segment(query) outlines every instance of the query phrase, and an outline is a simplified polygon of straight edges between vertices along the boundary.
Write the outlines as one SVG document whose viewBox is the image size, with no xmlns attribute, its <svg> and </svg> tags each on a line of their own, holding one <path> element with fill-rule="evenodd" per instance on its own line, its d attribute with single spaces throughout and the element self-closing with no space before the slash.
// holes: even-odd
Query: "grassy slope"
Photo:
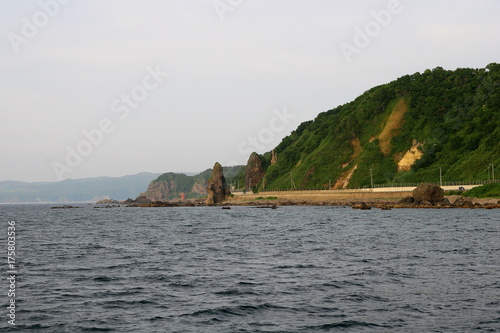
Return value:
<svg viewBox="0 0 500 333">
<path fill-rule="evenodd" d="M 373 169 L 374 183 L 438 181 L 440 166 L 444 180 L 466 180 L 487 179 L 488 163 L 500 164 L 500 65 L 492 64 L 483 69 L 459 69 L 455 71 L 447 71 L 440 68 L 405 76 L 387 84 L 370 89 L 354 101 L 318 115 L 315 120 L 302 123 L 291 135 L 285 138 L 276 148 L 278 163 L 268 168 L 266 175 L 266 188 L 290 188 L 291 176 L 297 187 L 327 187 L 330 180 L 333 184 L 356 167 L 348 187 L 370 186 L 370 169 Z M 412 147 L 414 139 L 422 144 L 423 158 L 416 162 L 409 172 L 397 172 L 397 160 Z M 353 143 L 358 140 L 362 148 L 356 152 Z"/>
<path fill-rule="evenodd" d="M 467 197 L 484 198 L 499 198 L 500 200 L 500 183 L 491 183 L 493 184 L 488 184 L 474 188 L 468 191 L 463 195 Z"/>
</svg>

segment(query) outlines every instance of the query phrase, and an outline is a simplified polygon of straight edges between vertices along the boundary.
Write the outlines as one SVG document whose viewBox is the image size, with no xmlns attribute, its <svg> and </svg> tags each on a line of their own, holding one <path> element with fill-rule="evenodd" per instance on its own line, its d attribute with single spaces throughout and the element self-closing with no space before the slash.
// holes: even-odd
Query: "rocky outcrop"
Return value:
<svg viewBox="0 0 500 333">
<path fill-rule="evenodd" d="M 198 182 L 194 184 L 191 189 L 191 192 L 196 193 L 203 195 L 207 195 L 207 185 L 206 183 L 202 183 Z"/>
<path fill-rule="evenodd" d="M 208 195 L 207 194 L 206 204 L 209 205 L 217 204 L 224 201 L 230 193 L 230 191 L 225 178 L 223 174 L 223 170 L 221 165 L 217 162 L 213 167 L 213 171 L 208 181 L 207 191 Z"/>
<path fill-rule="evenodd" d="M 144 196 L 140 196 L 136 198 L 133 203 L 136 204 L 150 204 L 152 201 L 148 199 Z"/>
<path fill-rule="evenodd" d="M 278 161 L 278 159 L 276 151 L 273 149 L 271 152 L 271 160 L 270 164 L 271 166 L 277 163 Z"/>
<path fill-rule="evenodd" d="M 134 202 L 134 200 L 130 198 L 128 198 L 124 201 L 120 203 L 123 204 L 130 204 Z"/>
<path fill-rule="evenodd" d="M 417 186 L 413 191 L 413 196 L 415 203 L 429 202 L 433 205 L 443 201 L 444 197 L 444 190 L 440 187 L 436 185 L 424 183 Z"/>
<path fill-rule="evenodd" d="M 398 163 L 398 171 L 409 171 L 415 162 L 423 157 L 423 154 L 420 148 L 423 145 L 414 139 L 412 147 L 407 151 Z"/>
<path fill-rule="evenodd" d="M 364 202 L 362 202 L 352 205 L 353 210 L 354 209 L 365 210 L 369 210 L 372 208 Z"/>
<path fill-rule="evenodd" d="M 415 201 L 413 197 L 409 196 L 407 197 L 406 197 L 398 201 L 399 204 L 413 204 Z"/>
<path fill-rule="evenodd" d="M 250 156 L 247 163 L 245 177 L 245 183 L 248 188 L 255 186 L 261 182 L 265 174 L 262 164 L 262 160 L 257 153 L 253 152 Z"/>
<path fill-rule="evenodd" d="M 354 165 L 352 168 L 344 172 L 337 180 L 333 188 L 334 189 L 346 189 L 349 184 L 351 178 L 358 167 L 358 165 Z"/>
<path fill-rule="evenodd" d="M 176 187 L 176 183 L 172 181 L 169 182 L 165 181 L 158 182 L 154 182 L 150 183 L 147 190 L 143 195 L 152 202 L 157 201 L 168 200 L 172 195 L 175 191 Z"/>
</svg>

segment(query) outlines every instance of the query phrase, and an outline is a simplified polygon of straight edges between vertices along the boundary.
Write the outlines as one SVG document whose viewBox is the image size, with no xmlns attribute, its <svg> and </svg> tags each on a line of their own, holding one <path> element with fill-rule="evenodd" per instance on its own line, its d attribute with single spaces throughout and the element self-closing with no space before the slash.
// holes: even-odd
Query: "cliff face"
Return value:
<svg viewBox="0 0 500 333">
<path fill-rule="evenodd" d="M 196 193 L 202 195 L 207 195 L 207 184 L 206 182 L 200 183 L 202 182 L 196 182 L 191 189 L 191 192 Z"/>
<path fill-rule="evenodd" d="M 207 188 L 206 190 L 207 183 L 202 180 L 195 183 L 190 187 L 190 183 L 185 186 L 179 186 L 175 180 L 166 181 L 168 180 L 162 180 L 164 181 L 154 182 L 150 183 L 147 190 L 144 194 L 146 198 L 152 201 L 164 201 L 179 198 L 181 193 L 183 193 L 189 197 L 198 197 L 203 196 L 207 194 Z"/>
<path fill-rule="evenodd" d="M 217 162 L 214 166 L 212 174 L 209 179 L 207 189 L 208 194 L 206 202 L 209 205 L 217 204 L 225 200 L 230 193 L 230 191 L 225 178 L 223 174 L 222 166 Z"/>
<path fill-rule="evenodd" d="M 263 166 L 262 160 L 258 154 L 254 152 L 250 156 L 247 163 L 245 177 L 245 181 L 246 187 L 251 188 L 255 186 L 261 182 L 264 177 L 265 173 Z"/>
<path fill-rule="evenodd" d="M 203 195 L 203 191 L 199 191 L 202 193 L 192 192 L 193 187 L 197 188 L 195 183 L 201 183 L 203 187 L 205 183 L 204 179 L 196 179 L 192 176 L 188 176 L 184 174 L 167 173 L 162 175 L 149 184 L 148 190 L 143 194 L 146 198 L 152 201 L 165 201 L 180 198 L 181 192 L 187 197 L 195 198 Z"/>
<path fill-rule="evenodd" d="M 173 195 L 177 186 L 174 181 L 167 182 L 169 181 L 161 181 L 163 182 L 150 183 L 147 190 L 144 194 L 146 198 L 152 201 L 159 201 L 166 200 L 170 199 Z"/>
</svg>

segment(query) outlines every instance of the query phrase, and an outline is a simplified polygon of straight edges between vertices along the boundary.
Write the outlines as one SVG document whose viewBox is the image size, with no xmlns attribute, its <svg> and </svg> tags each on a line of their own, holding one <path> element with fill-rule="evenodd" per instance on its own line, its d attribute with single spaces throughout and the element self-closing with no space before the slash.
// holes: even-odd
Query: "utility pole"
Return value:
<svg viewBox="0 0 500 333">
<path fill-rule="evenodd" d="M 373 175 L 373 170 L 371 169 L 369 169 L 370 171 L 371 186 L 372 190 L 374 188 Z"/>
<path fill-rule="evenodd" d="M 439 167 L 439 178 L 440 186 L 442 186 L 442 169 L 443 168 Z"/>
</svg>

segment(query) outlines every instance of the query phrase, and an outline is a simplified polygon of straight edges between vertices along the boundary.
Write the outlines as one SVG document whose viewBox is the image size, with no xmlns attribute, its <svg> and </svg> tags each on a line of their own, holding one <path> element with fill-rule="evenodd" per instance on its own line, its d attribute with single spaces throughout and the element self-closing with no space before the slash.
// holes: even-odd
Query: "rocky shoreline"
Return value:
<svg viewBox="0 0 500 333">
<path fill-rule="evenodd" d="M 98 201 L 96 208 L 102 207 L 101 205 L 106 205 L 105 208 L 119 207 L 123 205 L 127 207 L 188 207 L 211 206 L 227 208 L 233 206 L 251 206 L 263 208 L 276 208 L 280 206 L 350 206 L 354 209 L 367 210 L 373 208 L 377 208 L 385 210 L 404 208 L 442 209 L 459 208 L 466 208 L 473 209 L 477 208 L 492 209 L 500 208 L 500 200 L 492 198 L 488 199 L 472 198 L 465 197 L 458 195 L 444 196 L 444 191 L 438 186 L 430 184 L 420 184 L 413 192 L 413 196 L 408 197 L 401 199 L 375 199 L 371 200 L 355 199 L 342 199 L 322 201 L 281 199 L 247 200 L 248 201 L 237 200 L 230 196 L 226 196 L 226 200 L 210 200 L 200 199 L 169 201 L 152 201 L 143 196 L 139 196 L 136 200 L 129 199 L 122 201 L 111 200 L 109 199 Z M 225 184 L 220 182 L 220 188 L 225 188 Z"/>
<path fill-rule="evenodd" d="M 356 200 L 315 201 L 279 199 L 273 200 L 257 200 L 243 201 L 227 200 L 220 203 L 209 205 L 203 200 L 167 201 L 143 202 L 128 203 L 117 201 L 111 203 L 107 202 L 99 202 L 96 208 L 100 205 L 106 206 L 110 208 L 123 206 L 130 207 L 202 207 L 206 206 L 223 207 L 249 206 L 250 207 L 309 206 L 349 206 L 355 209 L 364 209 L 377 208 L 387 210 L 391 209 L 406 208 L 440 209 L 463 208 L 476 209 L 474 208 L 495 209 L 500 208 L 500 200 L 494 199 L 465 198 L 460 196 L 450 196 L 444 198 L 448 200 L 434 205 L 427 202 L 417 203 L 402 203 L 401 200 L 372 200 L 368 201 Z"/>
</svg>

